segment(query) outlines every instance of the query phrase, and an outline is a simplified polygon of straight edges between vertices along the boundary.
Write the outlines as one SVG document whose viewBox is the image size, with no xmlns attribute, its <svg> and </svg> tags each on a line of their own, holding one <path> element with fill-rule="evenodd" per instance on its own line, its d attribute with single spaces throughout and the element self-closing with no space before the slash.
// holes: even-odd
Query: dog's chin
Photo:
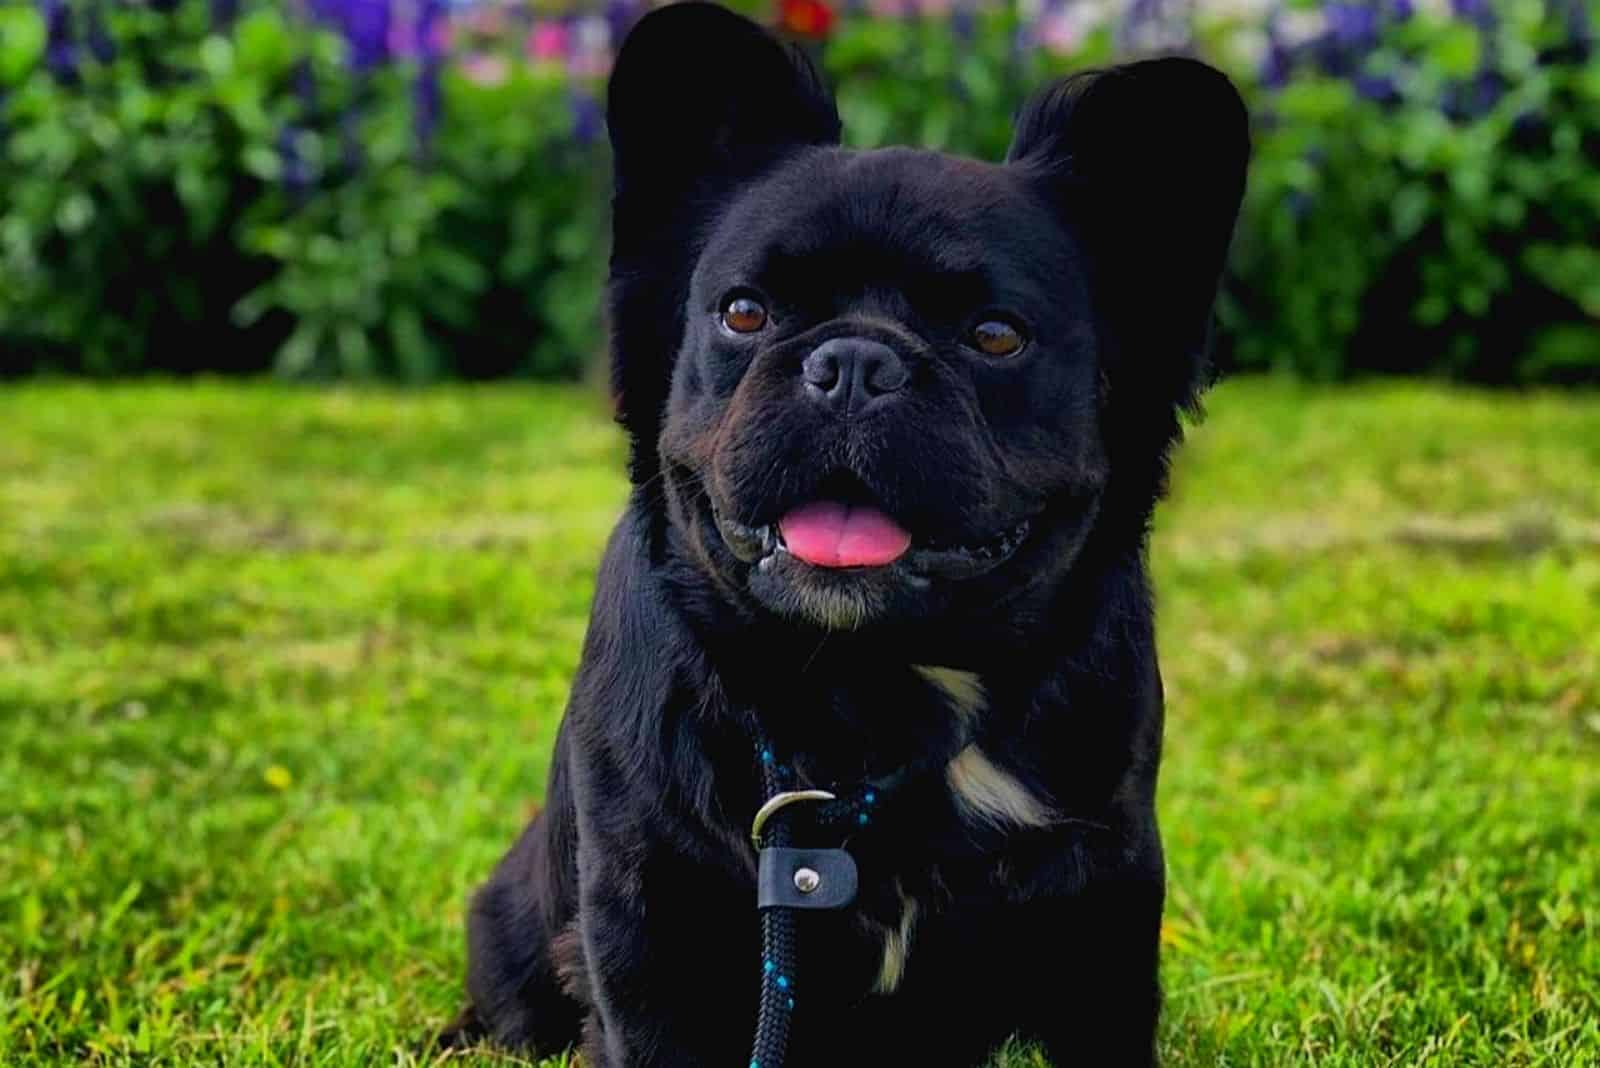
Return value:
<svg viewBox="0 0 1600 1068">
<path fill-rule="evenodd" d="M 791 553 L 778 524 L 751 528 L 712 510 L 708 518 L 725 548 L 743 572 L 748 593 L 765 608 L 783 618 L 832 631 L 858 630 L 880 623 L 915 621 L 933 613 L 945 586 L 990 574 L 1010 562 L 1031 539 L 1035 519 L 1017 520 L 980 543 L 944 545 L 932 540 L 914 540 L 902 555 L 891 561 L 871 566 L 819 566 Z"/>
</svg>

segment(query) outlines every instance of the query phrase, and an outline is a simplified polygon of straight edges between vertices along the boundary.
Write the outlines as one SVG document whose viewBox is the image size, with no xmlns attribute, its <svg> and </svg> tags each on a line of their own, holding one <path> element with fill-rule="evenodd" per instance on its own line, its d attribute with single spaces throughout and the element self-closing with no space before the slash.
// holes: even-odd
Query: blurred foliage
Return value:
<svg viewBox="0 0 1600 1068">
<path fill-rule="evenodd" d="M 1013 9 L 1003 8 L 962 14 L 959 19 L 932 18 L 908 20 L 848 19 L 822 52 L 823 66 L 837 90 L 839 107 L 849 142 L 864 147 L 910 144 L 965 153 L 993 160 L 1002 158 L 1010 139 L 1012 117 L 1028 93 L 1048 78 L 1051 57 L 1043 50 L 1020 46 L 1028 25 Z M 1109 33 L 1100 33 L 1093 47 L 1084 49 L 1082 60 L 1090 63 L 1109 54 Z"/>
<path fill-rule="evenodd" d="M 1257 154 L 1221 314 L 1225 350 L 1239 366 L 1283 368 L 1320 379 L 1364 371 L 1430 372 L 1488 382 L 1600 380 L 1600 55 L 1590 46 L 1581 8 L 1532 0 L 1510 0 L 1467 16 L 1420 13 L 1372 27 L 1366 36 L 1310 42 L 1321 52 L 1256 92 Z"/>
<path fill-rule="evenodd" d="M 363 68 L 340 36 L 309 29 L 276 3 L 256 3 L 222 27 L 204 4 L 186 2 L 169 11 L 143 6 L 101 6 L 75 39 L 103 35 L 104 58 L 55 51 L 49 13 L 25 6 L 0 9 L 0 89 L 4 101 L 0 187 L 0 365 L 107 374 L 143 370 L 276 370 L 305 377 L 388 375 L 409 380 L 516 373 L 571 376 L 598 348 L 595 302 L 605 232 L 592 136 L 576 136 L 583 113 L 568 105 L 574 89 L 562 68 L 537 64 L 509 66 L 506 78 L 489 85 L 448 66 L 422 81 L 416 60 Z"/>
<path fill-rule="evenodd" d="M 286 0 L 152 0 L 145 4 L 46 0 L 0 8 L 0 367 L 112 374 L 143 370 L 268 370 L 299 377 L 574 376 L 602 349 L 600 302 L 606 202 L 598 84 L 616 42 L 642 1 L 615 0 L 587 13 L 485 0 L 448 12 L 441 0 L 313 0 L 307 8 L 328 27 L 313 33 Z M 1361 0 L 1245 0 L 1187 5 L 1160 0 L 1046 0 L 1023 15 L 1018 4 L 894 5 L 836 11 L 820 0 L 740 1 L 740 10 L 770 17 L 816 56 L 835 84 L 852 144 L 912 143 L 999 159 L 1016 106 L 1048 76 L 1135 53 L 1188 47 L 1224 65 L 1245 89 L 1256 118 L 1256 164 L 1219 313 L 1221 362 L 1328 378 L 1369 371 L 1434 373 L 1494 382 L 1600 380 L 1600 56 L 1591 45 L 1598 0 Z"/>
</svg>

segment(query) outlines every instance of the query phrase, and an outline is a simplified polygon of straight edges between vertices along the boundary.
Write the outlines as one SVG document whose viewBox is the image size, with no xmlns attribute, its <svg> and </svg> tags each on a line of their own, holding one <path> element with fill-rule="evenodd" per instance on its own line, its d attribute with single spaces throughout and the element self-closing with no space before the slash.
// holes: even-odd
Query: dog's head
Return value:
<svg viewBox="0 0 1600 1068">
<path fill-rule="evenodd" d="M 710 5 L 688 2 L 647 14 L 623 46 L 610 86 L 608 117 L 617 174 L 611 290 L 616 401 L 633 446 L 632 477 L 663 510 L 677 543 L 728 601 L 811 628 L 844 629 L 987 614 L 1022 591 L 1050 587 L 1099 531 L 1112 531 L 1123 551 L 1138 551 L 1183 408 L 1200 388 L 1212 302 L 1242 191 L 1248 146 L 1245 109 L 1227 80 L 1199 62 L 1170 58 L 1077 75 L 1043 91 L 1022 111 L 1006 162 L 995 164 L 906 149 L 844 151 L 835 106 L 809 62 L 749 21 Z"/>
</svg>

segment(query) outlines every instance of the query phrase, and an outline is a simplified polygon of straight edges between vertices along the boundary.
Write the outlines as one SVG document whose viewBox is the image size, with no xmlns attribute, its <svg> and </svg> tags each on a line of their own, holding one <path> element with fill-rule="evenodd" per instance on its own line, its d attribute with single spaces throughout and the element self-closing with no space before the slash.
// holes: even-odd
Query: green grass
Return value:
<svg viewBox="0 0 1600 1068">
<path fill-rule="evenodd" d="M 278 387 L 34 385 L 0 395 L 0 1064 L 403 1064 L 430 1060 L 421 1041 L 458 1006 L 463 902 L 542 794 L 545 759 L 580 643 L 600 543 L 622 500 L 621 447 L 596 399 L 581 391 L 527 388 L 312 392 Z M 1595 1065 L 1600 1046 L 1600 396 L 1502 396 L 1407 385 L 1324 391 L 1246 380 L 1222 388 L 1184 454 L 1154 548 L 1171 713 L 1161 795 L 1172 885 L 1166 930 L 1164 1055 L 1167 1065 Z"/>
</svg>

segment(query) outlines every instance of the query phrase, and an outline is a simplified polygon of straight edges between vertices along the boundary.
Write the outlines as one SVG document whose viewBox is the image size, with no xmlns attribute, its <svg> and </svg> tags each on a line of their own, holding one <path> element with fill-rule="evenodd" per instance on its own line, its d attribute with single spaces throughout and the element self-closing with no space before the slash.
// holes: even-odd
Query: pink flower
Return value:
<svg viewBox="0 0 1600 1068">
<path fill-rule="evenodd" d="M 569 45 L 567 28 L 561 23 L 554 21 L 545 21 L 535 26 L 527 38 L 526 51 L 529 57 L 537 61 L 560 61 L 567 55 Z"/>
</svg>

